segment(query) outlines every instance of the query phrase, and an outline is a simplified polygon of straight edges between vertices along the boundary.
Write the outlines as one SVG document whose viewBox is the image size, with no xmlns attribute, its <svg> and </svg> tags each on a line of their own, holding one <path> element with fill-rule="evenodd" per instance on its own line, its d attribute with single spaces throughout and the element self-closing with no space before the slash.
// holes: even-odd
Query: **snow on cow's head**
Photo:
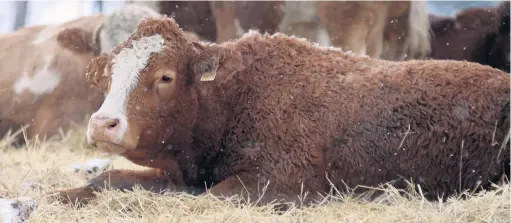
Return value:
<svg viewBox="0 0 511 223">
<path fill-rule="evenodd" d="M 57 42 L 63 47 L 69 50 L 79 53 L 92 53 L 95 55 L 106 53 L 111 53 L 114 48 L 125 41 L 137 28 L 140 21 L 145 18 L 150 17 L 157 17 L 161 15 L 145 5 L 127 4 L 107 15 L 103 18 L 98 16 L 94 17 L 89 17 L 81 19 L 83 24 L 86 22 L 96 24 L 94 29 L 76 26 L 65 28 L 57 32 Z M 57 29 L 54 27 L 49 27 L 41 32 L 35 43 L 39 43 L 48 39 Z"/>
<path fill-rule="evenodd" d="M 140 146 L 147 146 L 170 136 L 178 129 L 183 132 L 194 124 L 197 106 L 195 87 L 197 83 L 205 81 L 219 82 L 227 79 L 234 73 L 241 68 L 240 54 L 216 44 L 190 41 L 172 18 L 164 16 L 148 18 L 141 21 L 135 33 L 126 41 L 115 48 L 112 54 L 96 57 L 89 64 L 86 71 L 89 82 L 94 86 L 101 88 L 107 95 L 105 100 L 100 109 L 91 116 L 88 128 L 88 141 L 110 152 L 121 153 L 135 149 Z"/>
</svg>

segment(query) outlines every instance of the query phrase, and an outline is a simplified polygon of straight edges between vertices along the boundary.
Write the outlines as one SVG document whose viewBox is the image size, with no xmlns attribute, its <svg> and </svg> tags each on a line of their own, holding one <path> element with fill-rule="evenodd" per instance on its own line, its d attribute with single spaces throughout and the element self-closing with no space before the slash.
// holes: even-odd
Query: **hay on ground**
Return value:
<svg viewBox="0 0 511 223">
<path fill-rule="evenodd" d="M 467 200 L 451 198 L 446 202 L 428 202 L 421 198 L 420 194 L 413 194 L 412 200 L 402 197 L 395 188 L 380 188 L 386 192 L 378 201 L 368 202 L 348 196 L 339 197 L 320 206 L 297 209 L 293 208 L 282 214 L 274 214 L 271 206 L 258 207 L 242 205 L 234 198 L 227 201 L 217 199 L 212 196 L 195 196 L 178 193 L 167 195 L 158 195 L 137 189 L 132 192 L 106 191 L 90 204 L 81 208 L 55 203 L 48 203 L 42 195 L 57 189 L 72 188 L 84 185 L 91 174 L 73 172 L 72 165 L 108 155 L 88 148 L 82 128 L 78 128 L 51 139 L 33 139 L 25 148 L 17 149 L 10 147 L 8 137 L 0 142 L 0 198 L 14 198 L 20 196 L 28 196 L 36 199 L 37 208 L 30 218 L 30 222 L 198 222 L 366 222 L 510 222 L 510 185 L 496 186 L 496 190 L 472 195 Z M 144 169 L 121 157 L 109 157 L 112 161 L 110 168 Z"/>
</svg>

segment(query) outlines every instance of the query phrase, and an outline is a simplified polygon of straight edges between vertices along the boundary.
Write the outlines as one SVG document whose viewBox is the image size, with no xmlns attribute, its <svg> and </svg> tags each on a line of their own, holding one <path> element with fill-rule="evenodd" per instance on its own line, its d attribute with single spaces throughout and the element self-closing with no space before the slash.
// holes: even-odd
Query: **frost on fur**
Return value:
<svg viewBox="0 0 511 223">
<path fill-rule="evenodd" d="M 13 199 L 0 199 L 0 216 L 1 222 L 6 223 L 12 223 L 27 222 L 27 221 L 31 214 L 36 208 L 36 204 L 34 200 L 30 198 L 26 197 L 21 197 Z"/>
<path fill-rule="evenodd" d="M 155 17 L 160 16 L 160 14 L 148 7 L 143 5 L 132 4 L 128 4 L 109 15 L 103 25 L 100 32 L 101 46 L 101 53 L 108 53 L 112 51 L 115 47 L 123 42 L 128 39 L 131 35 L 137 28 L 140 21 L 146 17 Z"/>
</svg>

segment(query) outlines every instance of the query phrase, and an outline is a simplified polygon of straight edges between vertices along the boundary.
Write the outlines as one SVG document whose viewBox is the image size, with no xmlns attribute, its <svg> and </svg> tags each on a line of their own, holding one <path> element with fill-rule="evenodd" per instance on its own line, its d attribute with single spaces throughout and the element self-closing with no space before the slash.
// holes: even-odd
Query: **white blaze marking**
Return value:
<svg viewBox="0 0 511 223">
<path fill-rule="evenodd" d="M 50 93 L 59 85 L 60 79 L 60 73 L 50 68 L 51 63 L 53 58 L 51 56 L 45 58 L 45 62 L 42 68 L 41 68 L 34 73 L 31 78 L 25 71 L 21 78 L 16 81 L 13 87 L 16 94 L 20 95 L 23 91 L 28 90 L 32 93 L 36 95 L 41 95 L 46 93 Z"/>
<path fill-rule="evenodd" d="M 111 82 L 111 87 L 104 102 L 100 108 L 95 114 L 109 118 L 115 118 L 119 119 L 120 129 L 116 134 L 117 144 L 121 141 L 123 136 L 127 129 L 127 121 L 126 110 L 128 97 L 131 92 L 138 84 L 140 72 L 142 70 L 146 67 L 152 53 L 158 53 L 162 51 L 164 44 L 164 40 L 162 36 L 158 34 L 148 37 L 143 37 L 138 40 L 132 41 L 132 48 L 124 48 L 113 60 Z"/>
</svg>

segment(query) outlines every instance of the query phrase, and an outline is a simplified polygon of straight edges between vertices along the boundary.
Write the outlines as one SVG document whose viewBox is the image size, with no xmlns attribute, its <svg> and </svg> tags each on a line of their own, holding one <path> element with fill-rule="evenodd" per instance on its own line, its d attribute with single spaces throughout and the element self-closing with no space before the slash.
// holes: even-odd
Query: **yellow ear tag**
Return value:
<svg viewBox="0 0 511 223">
<path fill-rule="evenodd" d="M 215 70 L 211 70 L 213 71 L 203 73 L 203 74 L 200 79 L 200 81 L 213 81 L 215 79 L 216 75 L 216 68 Z"/>
<path fill-rule="evenodd" d="M 219 58 L 212 58 L 211 70 L 203 73 L 200 79 L 200 81 L 213 81 L 215 78 L 217 74 L 217 71 L 219 67 Z"/>
</svg>

